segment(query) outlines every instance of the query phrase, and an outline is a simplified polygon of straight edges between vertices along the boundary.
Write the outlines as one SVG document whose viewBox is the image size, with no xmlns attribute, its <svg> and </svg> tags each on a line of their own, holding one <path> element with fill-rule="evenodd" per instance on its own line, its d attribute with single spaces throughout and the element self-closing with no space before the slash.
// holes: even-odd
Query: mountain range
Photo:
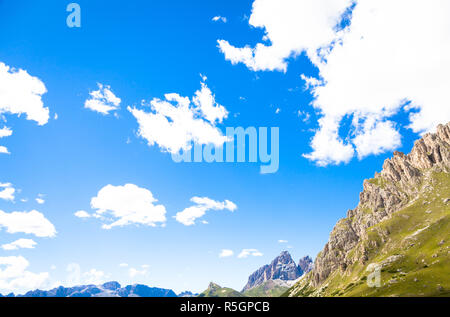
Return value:
<svg viewBox="0 0 450 317">
<path fill-rule="evenodd" d="M 70 287 L 65 287 L 61 286 L 48 291 L 38 290 L 30 291 L 23 295 L 19 295 L 16 297 L 178 297 L 172 290 L 159 288 L 149 287 L 145 285 L 138 284 L 122 287 L 118 282 L 112 281 L 113 282 L 108 282 L 101 285 L 85 285 Z M 6 296 L 9 297 L 15 297 L 14 293 Z"/>
<path fill-rule="evenodd" d="M 22 295 L 15 295 L 12 293 L 5 296 L 0 295 L 0 297 L 198 297 L 249 297 L 272 296 L 279 296 L 290 288 L 299 277 L 308 272 L 312 269 L 312 259 L 308 256 L 300 259 L 299 265 L 295 264 L 291 256 L 287 251 L 283 251 L 280 255 L 273 260 L 270 264 L 263 266 L 252 274 L 241 293 L 230 288 L 223 287 L 211 282 L 207 289 L 200 294 L 193 293 L 188 290 L 177 295 L 170 289 L 157 288 L 139 284 L 130 285 L 123 287 L 117 282 L 113 281 L 98 285 L 83 285 L 71 287 L 65 287 L 61 286 L 47 291 L 43 290 L 39 290 L 30 291 Z"/>
</svg>

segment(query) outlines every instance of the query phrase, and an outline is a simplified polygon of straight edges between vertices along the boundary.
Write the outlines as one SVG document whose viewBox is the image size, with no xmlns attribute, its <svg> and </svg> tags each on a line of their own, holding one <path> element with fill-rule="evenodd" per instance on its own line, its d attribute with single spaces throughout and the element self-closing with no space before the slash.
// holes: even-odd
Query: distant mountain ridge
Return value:
<svg viewBox="0 0 450 317">
<path fill-rule="evenodd" d="M 178 297 L 173 290 L 146 286 L 139 284 L 130 285 L 123 287 L 117 282 L 112 281 L 99 285 L 83 285 L 71 287 L 65 287 L 61 286 L 48 291 L 38 290 L 30 291 L 23 295 L 14 295 L 12 293 L 4 297 Z M 2 297 L 1 293 L 0 297 Z"/>
</svg>

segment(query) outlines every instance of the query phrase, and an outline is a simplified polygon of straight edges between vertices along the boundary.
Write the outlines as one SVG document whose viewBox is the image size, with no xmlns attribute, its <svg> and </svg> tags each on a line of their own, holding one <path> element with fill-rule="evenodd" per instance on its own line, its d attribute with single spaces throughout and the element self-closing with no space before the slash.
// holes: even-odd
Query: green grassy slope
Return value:
<svg viewBox="0 0 450 317">
<path fill-rule="evenodd" d="M 289 287 L 283 286 L 278 284 L 271 280 L 268 280 L 262 284 L 244 292 L 244 295 L 250 297 L 279 297 L 289 289 Z"/>
</svg>

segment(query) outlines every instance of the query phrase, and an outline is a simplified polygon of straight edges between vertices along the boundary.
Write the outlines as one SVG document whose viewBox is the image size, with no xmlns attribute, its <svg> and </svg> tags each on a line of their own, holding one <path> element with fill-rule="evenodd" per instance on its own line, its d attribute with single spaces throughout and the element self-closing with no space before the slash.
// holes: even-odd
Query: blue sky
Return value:
<svg viewBox="0 0 450 317">
<path fill-rule="evenodd" d="M 342 161 L 325 158 L 332 164 L 320 164 L 320 159 L 307 159 L 301 155 L 312 152 L 310 142 L 316 133 L 325 108 L 313 107 L 314 97 L 300 76 L 317 77 L 321 71 L 304 50 L 293 48 L 291 56 L 284 59 L 287 65 L 286 71 L 265 69 L 253 70 L 241 60 L 231 61 L 218 47 L 217 39 L 225 39 L 237 47 L 256 46 L 264 35 L 264 28 L 249 27 L 249 18 L 252 12 L 252 1 L 77 1 L 81 8 L 82 28 L 68 28 L 66 22 L 68 1 L 0 1 L 0 62 L 17 69 L 23 69 L 43 82 L 47 90 L 41 99 L 50 112 L 49 122 L 41 126 L 26 117 L 4 112 L 0 127 L 7 126 L 14 131 L 10 137 L 0 139 L 0 145 L 6 146 L 10 154 L 0 154 L 0 183 L 10 183 L 16 190 L 14 200 L 0 200 L 0 209 L 5 212 L 38 210 L 53 224 L 57 232 L 56 236 L 43 238 L 20 232 L 12 234 L 0 226 L 0 245 L 22 238 L 32 239 L 38 244 L 32 249 L 0 250 L 0 257 L 22 256 L 29 261 L 28 272 L 48 272 L 48 278 L 42 287 L 47 288 L 59 283 L 70 284 L 68 264 L 75 263 L 81 268 L 80 283 L 91 277 L 125 283 L 140 283 L 182 291 L 203 291 L 210 281 L 238 289 L 243 287 L 249 274 L 260 266 L 269 262 L 283 250 L 288 249 L 296 261 L 305 255 L 315 256 L 323 247 L 334 224 L 356 205 L 363 180 L 373 176 L 395 149 L 408 152 L 420 131 L 408 127 L 412 114 L 422 109 L 397 108 L 377 121 L 393 123 L 402 143 L 382 144 L 380 152 L 355 157 L 347 157 Z M 280 167 L 276 174 L 261 174 L 256 163 L 176 163 L 157 144 L 150 146 L 138 133 L 139 126 L 127 107 L 140 107 L 142 99 L 164 98 L 166 92 L 192 97 L 201 87 L 201 75 L 207 76 L 206 85 L 230 114 L 218 127 L 280 127 Z M 107 184 L 115 186 L 132 184 L 149 190 L 166 210 L 165 226 L 128 225 L 105 230 L 100 219 L 74 217 L 75 211 L 84 210 L 92 215 L 91 200 Z M 220 202 L 228 200 L 237 205 L 237 210 L 211 210 L 194 226 L 185 226 L 173 218 L 177 213 L 195 204 L 189 200 L 197 196 Z M 106 84 L 121 101 L 119 109 L 112 114 L 104 115 L 83 107 L 91 92 L 98 90 L 97 83 Z M 354 115 L 345 110 L 339 128 L 344 143 L 350 144 L 346 135 L 353 130 L 351 120 Z M 236 256 L 244 249 L 256 249 L 264 255 L 241 258 Z M 233 250 L 234 256 L 221 258 L 219 254 L 224 249 Z M 211 21 L 214 16 L 226 17 L 227 21 Z M 45 202 L 39 205 L 35 200 L 40 193 Z M 131 267 L 142 273 L 130 274 Z M 367 122 L 370 118 L 357 112 Z M 361 148 L 355 140 L 355 151 Z M 398 97 L 413 100 L 407 95 Z"/>
</svg>

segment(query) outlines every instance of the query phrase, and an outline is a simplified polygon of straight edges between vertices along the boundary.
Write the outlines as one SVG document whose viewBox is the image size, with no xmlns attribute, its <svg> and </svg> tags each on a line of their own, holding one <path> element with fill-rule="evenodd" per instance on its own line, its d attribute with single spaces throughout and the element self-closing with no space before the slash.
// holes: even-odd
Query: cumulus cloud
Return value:
<svg viewBox="0 0 450 317">
<path fill-rule="evenodd" d="M 287 243 L 289 242 L 286 240 L 281 239 L 277 241 L 279 242 L 277 243 L 284 243 L 282 244 Z"/>
<path fill-rule="evenodd" d="M 208 210 L 228 210 L 233 212 L 238 208 L 232 201 L 226 200 L 223 202 L 216 201 L 206 197 L 194 197 L 190 199 L 195 205 L 187 208 L 180 212 L 175 215 L 175 219 L 179 222 L 187 226 L 194 225 L 196 219 L 203 217 Z"/>
<path fill-rule="evenodd" d="M 47 123 L 49 118 L 49 109 L 43 106 L 42 95 L 47 92 L 45 85 L 39 78 L 29 75 L 27 71 L 22 69 L 17 70 L 0 62 L 0 114 L 5 114 L 5 113 L 21 115 L 24 114 L 28 120 L 32 120 L 38 123 L 38 125 L 43 125 Z"/>
<path fill-rule="evenodd" d="M 7 127 L 4 127 L 0 129 L 0 138 L 11 136 L 13 132 L 12 131 L 11 129 Z"/>
<path fill-rule="evenodd" d="M 118 109 L 122 100 L 116 96 L 111 90 L 110 86 L 98 83 L 98 90 L 90 92 L 90 98 L 85 101 L 84 107 L 91 110 L 98 112 L 104 115 L 108 115 L 109 113 Z"/>
<path fill-rule="evenodd" d="M 15 189 L 12 185 L 11 183 L 0 183 L 0 199 L 1 199 L 9 201 L 13 201 L 15 197 L 14 195 L 16 190 Z"/>
<path fill-rule="evenodd" d="M 14 234 L 15 233 L 21 233 L 32 234 L 38 237 L 54 237 L 56 234 L 56 230 L 54 226 L 43 214 L 38 211 L 34 210 L 27 212 L 26 211 L 22 212 L 14 211 L 16 212 L 7 213 L 1 210 L 0 211 L 0 228 L 4 227 L 8 233 Z"/>
<path fill-rule="evenodd" d="M 139 187 L 133 184 L 127 184 L 123 186 L 118 186 L 108 185 L 104 187 L 98 192 L 97 196 L 91 199 L 91 205 L 92 209 L 96 209 L 94 216 L 106 220 L 111 219 L 112 222 L 103 224 L 102 228 L 107 229 L 134 224 L 154 227 L 159 223 L 164 224 L 166 220 L 166 208 L 162 205 L 156 205 L 157 199 L 154 198 L 152 193 L 147 189 Z"/>
<path fill-rule="evenodd" d="M 30 239 L 19 239 L 15 241 L 8 244 L 3 244 L 2 247 L 3 249 L 8 251 L 21 249 L 34 249 L 35 245 L 37 245 L 37 244 L 34 240 Z"/>
<path fill-rule="evenodd" d="M 214 16 L 211 20 L 215 22 L 221 21 L 219 22 L 227 23 L 227 19 L 226 17 L 218 16 Z"/>
<path fill-rule="evenodd" d="M 234 252 L 232 250 L 226 249 L 222 249 L 219 255 L 220 258 L 230 257 L 233 256 Z"/>
<path fill-rule="evenodd" d="M 130 268 L 129 267 L 128 273 L 131 278 L 136 278 L 138 276 L 144 276 L 148 274 L 148 266 L 144 265 L 143 264 L 142 269 Z"/>
<path fill-rule="evenodd" d="M 360 159 L 395 149 L 401 145 L 400 128 L 408 128 L 420 134 L 434 130 L 436 125 L 450 120 L 450 108 L 447 103 L 447 89 L 450 85 L 448 74 L 450 70 L 450 2 L 442 0 L 359 1 L 309 0 L 295 1 L 291 0 L 277 1 L 255 0 L 249 24 L 266 29 L 266 39 L 272 42 L 270 46 L 259 44 L 254 48 L 237 48 L 222 40 L 219 45 L 226 58 L 235 63 L 244 62 L 251 70 L 286 70 L 288 57 L 304 52 L 320 72 L 318 78 L 302 76 L 314 99 L 312 104 L 316 109 L 319 116 L 318 127 L 311 142 L 312 152 L 304 156 L 322 166 L 349 162 L 356 155 Z M 409 122 L 404 126 L 394 122 L 394 116 L 402 112 L 409 114 Z"/>
<path fill-rule="evenodd" d="M 256 249 L 244 249 L 239 253 L 238 258 L 246 258 L 250 256 L 257 257 L 263 256 L 263 254 L 259 251 Z"/>
<path fill-rule="evenodd" d="M 63 283 L 68 286 L 71 286 L 83 284 L 87 284 L 98 285 L 104 283 L 109 276 L 103 271 L 93 268 L 83 273 L 81 267 L 78 263 L 69 263 L 66 269 L 68 273 L 67 280 Z"/>
<path fill-rule="evenodd" d="M 104 283 L 106 281 L 107 275 L 106 273 L 100 270 L 95 269 L 91 269 L 88 271 L 83 273 L 83 275 L 82 275 L 84 283 L 88 284 L 92 284 L 97 285 Z"/>
<path fill-rule="evenodd" d="M 41 194 L 38 194 L 38 197 L 34 200 L 39 204 L 44 204 L 45 202 L 45 198 L 44 200 L 45 195 Z"/>
<path fill-rule="evenodd" d="M 45 85 L 39 78 L 29 75 L 27 71 L 21 69 L 17 70 L 0 62 L 0 116 L 7 114 L 11 114 L 20 116 L 25 115 L 27 120 L 35 121 L 39 125 L 45 125 L 49 119 L 49 109 L 45 107 L 42 100 L 42 96 L 47 92 Z M 7 127 L 0 128 L 0 138 L 8 137 L 12 135 L 13 131 Z M 5 154 L 11 154 L 5 146 L 0 146 L 0 153 Z"/>
<path fill-rule="evenodd" d="M 41 273 L 34 273 L 27 270 L 30 264 L 23 256 L 10 256 L 8 257 L 0 257 L 0 292 L 23 291 L 39 288 L 45 285 L 48 281 L 49 277 L 49 273 L 45 272 Z"/>
<path fill-rule="evenodd" d="M 178 153 L 182 150 L 188 150 L 192 147 L 192 142 L 199 144 L 212 144 L 220 146 L 229 139 L 215 126 L 220 123 L 227 117 L 228 113 L 224 107 L 216 102 L 215 97 L 211 91 L 204 82 L 201 82 L 201 89 L 196 92 L 192 100 L 187 97 L 183 97 L 176 93 L 166 94 L 164 100 L 156 98 L 150 102 L 151 112 L 132 107 L 128 107 L 128 109 L 136 119 L 139 125 L 138 135 L 146 140 L 150 146 L 157 144 L 162 150 L 174 154 Z"/>
<path fill-rule="evenodd" d="M 335 39 L 335 29 L 342 15 L 353 1 L 351 0 L 254 0 L 252 8 L 252 12 L 249 21 L 250 26 L 264 29 L 265 33 L 263 40 L 254 47 L 247 46 L 239 48 L 232 45 L 227 40 L 218 40 L 219 47 L 225 58 L 234 64 L 243 63 L 252 70 L 257 71 L 270 70 L 287 71 L 287 59 L 294 57 L 305 51 L 313 57 L 316 49 L 327 46 Z"/>
<path fill-rule="evenodd" d="M 83 210 L 80 210 L 76 212 L 75 211 L 74 215 L 79 218 L 90 218 L 91 216 L 90 214 Z"/>
</svg>

